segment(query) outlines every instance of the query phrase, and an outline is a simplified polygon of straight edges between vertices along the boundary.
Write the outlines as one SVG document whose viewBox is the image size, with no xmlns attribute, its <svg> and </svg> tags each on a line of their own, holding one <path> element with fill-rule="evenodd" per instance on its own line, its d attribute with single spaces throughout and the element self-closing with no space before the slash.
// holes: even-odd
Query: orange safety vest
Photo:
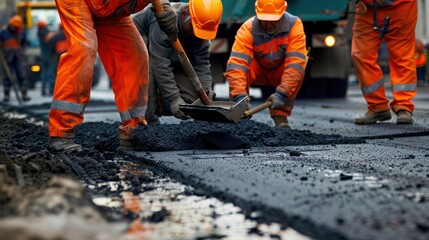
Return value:
<svg viewBox="0 0 429 240">
<path fill-rule="evenodd" d="M 226 74 L 227 78 L 230 83 L 230 93 L 232 97 L 246 93 L 247 75 L 252 61 L 256 61 L 263 71 L 271 72 L 279 70 L 282 71 L 281 81 L 279 87 L 286 95 L 291 96 L 296 94 L 304 77 L 307 50 L 305 44 L 305 35 L 301 19 L 286 12 L 283 17 L 278 21 L 282 21 L 280 28 L 275 36 L 269 36 L 261 29 L 260 22 L 255 16 L 244 23 L 237 33 L 230 57 L 227 64 L 227 70 Z"/>
</svg>

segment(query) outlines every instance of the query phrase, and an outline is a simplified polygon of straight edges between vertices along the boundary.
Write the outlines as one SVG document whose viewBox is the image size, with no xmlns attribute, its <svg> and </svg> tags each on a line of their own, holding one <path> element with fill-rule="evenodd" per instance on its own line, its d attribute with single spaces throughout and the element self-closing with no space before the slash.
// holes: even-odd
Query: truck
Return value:
<svg viewBox="0 0 429 240">
<path fill-rule="evenodd" d="M 351 67 L 350 50 L 350 29 L 351 25 L 348 19 L 349 0 L 288 0 L 287 12 L 297 16 L 303 21 L 304 29 L 307 41 L 307 46 L 310 50 L 310 59 L 307 65 L 305 77 L 297 98 L 342 98 L 346 96 L 348 85 L 348 78 Z M 244 0 L 238 1 L 222 0 L 223 8 L 223 14 L 216 38 L 211 42 L 211 63 L 213 79 L 213 84 L 225 83 L 224 74 L 236 33 L 239 28 L 246 20 L 255 15 L 254 4 L 255 0 Z M 259 86 L 255 86 L 260 88 L 264 98 L 268 97 L 274 91 L 274 87 Z M 179 2 L 189 2 L 186 0 L 179 0 Z"/>
<path fill-rule="evenodd" d="M 24 19 L 26 39 L 25 52 L 27 63 L 27 68 L 26 73 L 29 84 L 29 89 L 34 89 L 37 82 L 40 81 L 41 71 L 41 53 L 39 40 L 37 34 L 37 21 L 42 20 L 48 22 L 48 28 L 51 33 L 57 31 L 60 21 L 55 2 L 51 0 L 47 1 L 22 1 L 17 4 L 17 14 L 21 16 Z M 99 81 L 102 75 L 103 68 L 101 62 L 97 56 L 97 59 L 94 66 L 93 86 L 95 86 Z"/>
</svg>

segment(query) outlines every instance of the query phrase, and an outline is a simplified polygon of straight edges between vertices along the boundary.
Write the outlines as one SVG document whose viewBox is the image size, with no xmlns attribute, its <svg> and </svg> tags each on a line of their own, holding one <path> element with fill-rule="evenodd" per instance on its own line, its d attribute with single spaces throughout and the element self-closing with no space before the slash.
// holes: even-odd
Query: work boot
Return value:
<svg viewBox="0 0 429 240">
<path fill-rule="evenodd" d="M 378 112 L 376 113 L 366 112 L 364 116 L 356 118 L 355 120 L 355 124 L 361 125 L 368 124 L 374 124 L 378 122 L 379 121 L 386 121 L 391 119 L 391 115 L 390 110 L 385 110 L 387 111 Z"/>
<path fill-rule="evenodd" d="M 9 102 L 10 98 L 10 91 L 5 90 L 4 93 L 3 103 L 4 102 Z"/>
<path fill-rule="evenodd" d="M 48 150 L 52 152 L 57 153 L 61 152 L 70 153 L 74 151 L 79 152 L 83 151 L 82 146 L 74 142 L 73 138 L 65 138 L 55 137 L 51 137 L 49 143 Z"/>
<path fill-rule="evenodd" d="M 147 127 L 143 125 L 139 125 L 136 127 L 132 127 L 129 125 L 125 126 L 121 125 L 119 128 L 120 145 L 119 150 L 130 151 L 141 151 L 142 147 L 139 145 L 138 140 L 133 134 L 132 132 L 133 130 L 137 130 L 137 131 L 142 128 L 146 128 Z"/>
<path fill-rule="evenodd" d="M 276 127 L 280 127 L 282 128 L 289 129 L 291 128 L 288 122 L 288 120 L 286 116 L 273 116 L 272 118 L 274 122 Z"/>
<path fill-rule="evenodd" d="M 412 124 L 413 122 L 412 113 L 405 110 L 401 110 L 397 112 L 397 124 Z"/>
<path fill-rule="evenodd" d="M 30 101 L 31 99 L 32 98 L 28 97 L 27 92 L 27 90 L 22 90 L 22 100 L 25 101 Z"/>
</svg>

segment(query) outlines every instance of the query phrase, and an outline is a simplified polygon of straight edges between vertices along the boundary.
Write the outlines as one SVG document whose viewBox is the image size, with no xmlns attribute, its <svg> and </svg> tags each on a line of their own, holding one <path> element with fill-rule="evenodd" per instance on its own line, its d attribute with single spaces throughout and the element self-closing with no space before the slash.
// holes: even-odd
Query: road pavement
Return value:
<svg viewBox="0 0 429 240">
<path fill-rule="evenodd" d="M 389 121 L 380 124 L 365 126 L 358 126 L 353 123 L 354 118 L 366 112 L 364 100 L 357 86 L 351 86 L 346 99 L 317 99 L 297 100 L 293 115 L 289 118 L 293 128 L 324 134 L 337 134 L 347 137 L 358 137 L 366 140 L 365 144 L 300 146 L 270 147 L 232 150 L 200 150 L 169 152 L 154 152 L 134 153 L 138 156 L 147 159 L 147 164 L 156 165 L 177 180 L 193 187 L 203 194 L 209 196 L 215 196 L 226 202 L 231 202 L 243 209 L 249 218 L 265 222 L 274 222 L 286 224 L 305 235 L 319 239 L 428 239 L 429 231 L 429 87 L 420 87 L 415 100 L 414 125 L 395 125 L 395 116 Z M 112 122 L 119 121 L 111 90 L 106 87 L 100 86 L 93 90 L 91 101 L 86 110 L 85 121 L 103 121 Z M 38 89 L 29 91 L 34 100 L 19 107 L 16 101 L 12 100 L 10 105 L 47 119 L 50 97 L 41 97 Z M 273 126 L 274 125 L 266 110 L 256 115 L 251 119 Z M 219 97 L 227 97 L 227 86 L 220 86 L 216 88 Z M 172 117 L 164 117 L 160 122 L 172 124 L 180 122 Z M 261 100 L 254 99 L 252 105 L 260 104 Z M 387 86 L 387 96 L 391 99 L 390 90 Z"/>
</svg>

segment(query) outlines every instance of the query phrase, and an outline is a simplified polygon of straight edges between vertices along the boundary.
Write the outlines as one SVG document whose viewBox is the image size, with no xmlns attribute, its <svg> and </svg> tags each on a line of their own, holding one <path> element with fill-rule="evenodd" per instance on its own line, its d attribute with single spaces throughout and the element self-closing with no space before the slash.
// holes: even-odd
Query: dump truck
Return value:
<svg viewBox="0 0 429 240">
<path fill-rule="evenodd" d="M 307 39 L 307 47 L 311 48 L 310 55 L 310 60 L 308 63 L 304 80 L 298 98 L 340 98 L 346 96 L 348 85 L 348 76 L 352 65 L 350 59 L 350 40 L 345 34 L 350 32 L 350 26 L 347 21 L 349 0 L 288 0 L 287 12 L 302 18 Z M 225 82 L 223 73 L 225 72 L 227 63 L 237 30 L 246 20 L 255 15 L 254 5 L 255 1 L 251 0 L 237 1 L 223 0 L 223 14 L 216 38 L 211 42 L 211 60 L 213 79 L 214 84 Z M 275 90 L 271 87 L 260 87 L 264 98 L 268 96 Z M 186 0 L 179 0 L 179 2 L 189 2 Z"/>
<path fill-rule="evenodd" d="M 33 89 L 38 81 L 40 81 L 41 71 L 41 52 L 39 40 L 37 34 L 37 21 L 42 20 L 48 22 L 48 28 L 51 33 L 57 31 L 60 21 L 56 5 L 54 1 L 22 1 L 17 4 L 17 14 L 21 16 L 24 19 L 26 39 L 25 52 L 27 63 L 27 76 L 29 83 L 29 88 Z M 97 58 L 94 67 L 93 86 L 95 86 L 100 80 L 103 68 L 101 62 L 97 56 Z"/>
</svg>

